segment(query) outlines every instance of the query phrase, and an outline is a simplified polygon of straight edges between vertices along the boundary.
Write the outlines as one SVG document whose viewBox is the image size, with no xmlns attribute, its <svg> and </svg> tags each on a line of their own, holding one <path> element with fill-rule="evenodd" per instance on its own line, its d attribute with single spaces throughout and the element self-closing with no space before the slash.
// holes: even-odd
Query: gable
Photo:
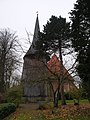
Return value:
<svg viewBox="0 0 90 120">
<path fill-rule="evenodd" d="M 54 54 L 50 60 L 51 61 L 48 61 L 47 65 L 48 63 L 48 67 L 52 72 L 53 73 L 59 76 L 60 76 L 61 67 L 61 63 L 57 56 Z M 63 66 L 63 77 L 69 80 L 70 80 L 74 81 L 73 78 L 69 73 L 67 69 Z"/>
</svg>

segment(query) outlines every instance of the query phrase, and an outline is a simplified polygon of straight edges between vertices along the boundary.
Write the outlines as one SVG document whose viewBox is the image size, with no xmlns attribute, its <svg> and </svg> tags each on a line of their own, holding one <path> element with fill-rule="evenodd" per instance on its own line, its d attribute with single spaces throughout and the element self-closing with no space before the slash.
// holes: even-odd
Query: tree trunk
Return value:
<svg viewBox="0 0 90 120">
<path fill-rule="evenodd" d="M 60 89 L 61 95 L 61 103 L 62 105 L 66 105 L 66 103 L 64 93 L 64 87 L 63 83 L 64 85 L 63 80 L 63 74 L 64 76 L 63 71 L 63 64 L 62 51 L 61 46 L 62 48 L 62 40 L 59 40 L 59 52 L 60 64 L 61 64 L 60 69 L 60 85 L 61 89 L 60 87 L 61 91 Z"/>
<path fill-rule="evenodd" d="M 88 90 L 88 93 L 87 98 L 90 104 L 90 90 Z"/>
<path fill-rule="evenodd" d="M 4 75 L 4 66 L 5 68 L 4 63 L 4 59 L 1 66 L 0 77 L 0 92 L 3 93 L 4 93 L 5 89 L 4 90 L 5 86 Z"/>
<path fill-rule="evenodd" d="M 64 87 L 65 86 L 61 85 L 61 105 L 66 105 L 66 103 L 64 93 Z"/>
<path fill-rule="evenodd" d="M 49 81 L 50 86 L 52 90 L 53 96 L 53 103 L 54 107 L 58 107 L 58 89 L 54 91 L 54 88 L 51 81 Z"/>
<path fill-rule="evenodd" d="M 58 107 L 58 97 L 57 92 L 54 92 L 54 107 Z"/>
</svg>

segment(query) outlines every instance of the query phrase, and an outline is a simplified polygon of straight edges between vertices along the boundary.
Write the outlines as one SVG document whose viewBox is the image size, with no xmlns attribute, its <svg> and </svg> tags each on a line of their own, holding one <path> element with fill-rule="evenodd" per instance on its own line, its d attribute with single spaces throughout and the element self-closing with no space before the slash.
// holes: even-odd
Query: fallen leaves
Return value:
<svg viewBox="0 0 90 120">
<path fill-rule="evenodd" d="M 7 119 L 5 120 L 90 120 L 90 104 L 86 105 L 78 105 L 80 106 L 76 105 L 78 106 L 70 105 L 60 106 L 57 108 L 47 107 L 46 109 L 40 110 L 29 110 L 29 107 L 28 109 L 26 108 L 18 108 L 16 112 L 15 112 Z"/>
<path fill-rule="evenodd" d="M 89 107 L 84 105 L 75 106 L 73 105 L 64 105 L 66 106 L 61 106 L 58 108 L 57 109 L 55 108 L 47 110 L 43 110 L 43 114 L 45 115 L 48 120 L 59 118 L 66 120 L 72 120 L 70 119 L 74 120 L 74 119 L 82 117 L 83 118 L 87 117 L 88 119 L 88 116 L 90 120 L 90 105 Z"/>
</svg>

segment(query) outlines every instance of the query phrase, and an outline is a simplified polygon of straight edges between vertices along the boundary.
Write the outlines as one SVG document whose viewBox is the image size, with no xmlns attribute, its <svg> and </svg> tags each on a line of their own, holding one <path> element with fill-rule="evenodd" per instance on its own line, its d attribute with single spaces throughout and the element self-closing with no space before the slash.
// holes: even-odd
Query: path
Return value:
<svg viewBox="0 0 90 120">
<path fill-rule="evenodd" d="M 20 107 L 25 108 L 23 109 L 35 110 L 39 108 L 39 104 L 35 103 L 27 103 L 25 104 L 20 104 Z"/>
</svg>

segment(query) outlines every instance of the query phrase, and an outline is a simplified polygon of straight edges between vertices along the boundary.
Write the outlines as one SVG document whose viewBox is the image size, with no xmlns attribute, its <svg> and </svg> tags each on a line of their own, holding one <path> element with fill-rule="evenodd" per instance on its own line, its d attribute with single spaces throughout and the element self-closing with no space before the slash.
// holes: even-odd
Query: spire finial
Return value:
<svg viewBox="0 0 90 120">
<path fill-rule="evenodd" d="M 36 12 L 37 14 L 38 17 L 38 11 Z"/>
</svg>

